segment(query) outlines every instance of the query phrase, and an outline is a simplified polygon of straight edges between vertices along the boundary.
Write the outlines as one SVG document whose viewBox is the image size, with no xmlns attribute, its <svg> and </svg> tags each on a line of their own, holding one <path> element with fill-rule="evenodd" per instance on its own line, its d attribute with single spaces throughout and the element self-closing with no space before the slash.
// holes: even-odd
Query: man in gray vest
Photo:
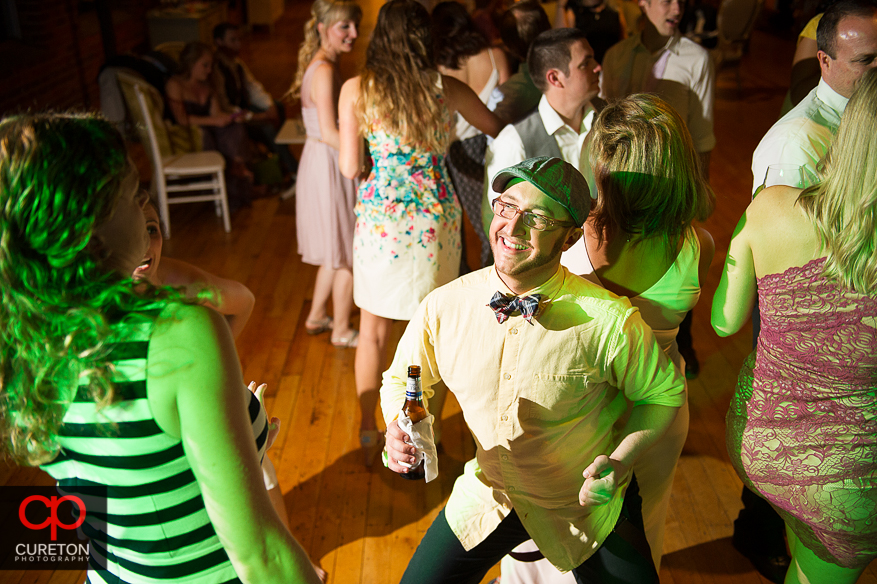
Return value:
<svg viewBox="0 0 877 584">
<path fill-rule="evenodd" d="M 485 157 L 485 182 L 482 213 L 486 233 L 494 216 L 489 199 L 489 186 L 494 175 L 501 170 L 531 158 L 542 156 L 554 156 L 562 159 L 587 176 L 588 159 L 585 144 L 595 112 L 592 102 L 599 90 L 599 64 L 595 61 L 593 51 L 582 32 L 571 27 L 546 31 L 534 40 L 528 53 L 527 64 L 533 81 L 543 94 L 536 111 L 517 123 L 506 126 L 487 149 Z"/>
</svg>

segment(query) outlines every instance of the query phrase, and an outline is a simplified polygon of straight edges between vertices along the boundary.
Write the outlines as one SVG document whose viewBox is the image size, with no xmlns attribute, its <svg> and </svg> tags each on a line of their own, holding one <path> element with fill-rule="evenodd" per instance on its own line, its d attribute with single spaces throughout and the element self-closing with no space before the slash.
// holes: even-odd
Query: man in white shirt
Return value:
<svg viewBox="0 0 877 584">
<path fill-rule="evenodd" d="M 589 168 L 585 143 L 595 111 L 591 102 L 598 94 L 600 65 L 594 60 L 593 52 L 583 33 L 576 29 L 567 28 L 545 31 L 533 41 L 528 56 L 528 68 L 533 81 L 543 94 L 536 111 L 519 122 L 506 126 L 487 149 L 485 157 L 485 183 L 482 204 L 482 217 L 486 234 L 494 215 L 490 203 L 490 184 L 496 173 L 529 158 L 540 156 L 555 156 L 569 163 L 587 177 Z"/>
<path fill-rule="evenodd" d="M 817 86 L 796 106 L 771 127 L 754 152 L 752 161 L 753 183 L 752 194 L 764 183 L 768 167 L 774 163 L 801 167 L 805 185 L 818 181 L 817 165 L 826 152 L 835 135 L 845 107 L 861 75 L 868 69 L 877 66 L 877 4 L 872 0 L 843 0 L 826 10 L 817 28 L 817 57 L 821 70 L 821 78 Z"/>
<path fill-rule="evenodd" d="M 608 100 L 622 98 L 634 93 L 654 93 L 669 103 L 686 123 L 697 151 L 701 155 L 702 167 L 708 177 L 709 156 L 716 143 L 713 130 L 715 85 L 714 66 L 707 51 L 692 41 L 680 35 L 678 28 L 685 6 L 685 0 L 638 0 L 645 19 L 643 31 L 616 44 L 608 50 L 602 64 L 601 97 Z"/>
</svg>

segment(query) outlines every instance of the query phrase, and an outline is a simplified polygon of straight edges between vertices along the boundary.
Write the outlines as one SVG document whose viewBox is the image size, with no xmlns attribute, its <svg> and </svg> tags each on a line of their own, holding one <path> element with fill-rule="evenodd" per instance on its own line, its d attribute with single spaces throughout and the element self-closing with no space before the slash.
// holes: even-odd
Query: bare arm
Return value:
<svg viewBox="0 0 877 584">
<path fill-rule="evenodd" d="M 481 102 L 476 93 L 467 85 L 452 77 L 442 75 L 442 82 L 449 109 L 459 112 L 467 122 L 485 134 L 495 138 L 504 126 L 503 122 Z"/>
<path fill-rule="evenodd" d="M 219 126 L 226 126 L 232 121 L 230 115 L 223 112 L 219 109 L 218 101 L 215 96 L 211 96 L 210 109 L 211 116 L 193 116 L 186 113 L 185 109 L 182 86 L 177 79 L 171 78 L 166 85 L 166 96 L 173 116 L 177 124 L 182 125 Z"/>
<path fill-rule="evenodd" d="M 500 49 L 492 49 L 492 51 L 499 76 L 498 82 L 498 86 L 506 82 L 511 75 L 511 68 L 505 52 Z"/>
<path fill-rule="evenodd" d="M 346 177 L 352 179 L 358 177 L 362 166 L 364 152 L 363 139 L 359 127 L 359 121 L 356 115 L 355 105 L 360 96 L 360 77 L 354 77 L 345 82 L 342 86 L 339 101 L 339 164 L 342 174 Z"/>
<path fill-rule="evenodd" d="M 338 150 L 340 149 L 340 140 L 337 119 L 335 96 L 335 77 L 333 67 L 327 63 L 323 63 L 315 69 L 311 86 L 311 97 L 317 108 L 321 137 L 321 141 Z"/>
<path fill-rule="evenodd" d="M 222 317 L 215 312 L 198 306 L 174 305 L 164 311 L 151 340 L 148 364 L 147 393 L 156 421 L 165 432 L 179 437 L 201 491 L 207 513 L 224 548 L 241 580 L 248 583 L 285 582 L 320 583 L 307 555 L 284 526 L 272 507 L 264 484 L 247 409 L 248 398 L 233 341 Z"/>
<path fill-rule="evenodd" d="M 697 227 L 695 229 L 700 245 L 700 258 L 698 266 L 698 279 L 701 289 L 703 286 L 715 253 L 715 243 L 710 233 L 703 228 Z"/>
<path fill-rule="evenodd" d="M 751 226 L 747 228 L 747 218 L 752 208 L 752 203 L 740 220 L 733 234 L 719 284 L 713 299 L 711 314 L 711 325 L 719 336 L 727 336 L 738 331 L 750 316 L 755 302 L 756 290 L 756 279 L 753 256 L 750 241 Z"/>
<path fill-rule="evenodd" d="M 622 432 L 623 438 L 617 447 L 609 456 L 599 455 L 592 464 L 587 467 L 583 473 L 585 479 L 578 500 L 582 506 L 601 505 L 609 502 L 621 481 L 628 473 L 633 464 L 643 453 L 660 439 L 670 426 L 676 417 L 679 408 L 652 404 L 641 404 L 633 407 L 630 417 Z"/>
<path fill-rule="evenodd" d="M 159 278 L 165 285 L 186 287 L 186 296 L 194 299 L 202 291 L 206 289 L 213 290 L 215 302 L 208 301 L 204 303 L 224 315 L 235 339 L 239 336 L 251 315 L 255 304 L 255 298 L 252 292 L 242 283 L 214 275 L 184 261 L 165 257 L 159 265 Z"/>
</svg>

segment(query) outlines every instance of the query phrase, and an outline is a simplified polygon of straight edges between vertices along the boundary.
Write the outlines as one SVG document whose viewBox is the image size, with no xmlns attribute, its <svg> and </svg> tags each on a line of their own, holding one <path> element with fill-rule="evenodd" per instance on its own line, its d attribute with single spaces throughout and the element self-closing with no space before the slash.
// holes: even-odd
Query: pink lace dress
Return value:
<svg viewBox="0 0 877 584">
<path fill-rule="evenodd" d="M 822 559 L 849 568 L 862 568 L 877 557 L 877 298 L 848 291 L 822 276 L 824 258 L 757 280 L 762 327 L 756 351 L 745 361 L 727 417 L 727 443 L 731 459 L 742 480 L 770 502 L 802 542 Z"/>
</svg>

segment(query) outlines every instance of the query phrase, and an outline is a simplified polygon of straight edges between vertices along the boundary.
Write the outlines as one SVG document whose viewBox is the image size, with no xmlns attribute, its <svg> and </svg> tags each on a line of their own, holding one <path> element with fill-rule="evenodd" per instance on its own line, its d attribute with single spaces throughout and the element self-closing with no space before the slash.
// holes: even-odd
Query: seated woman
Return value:
<svg viewBox="0 0 877 584">
<path fill-rule="evenodd" d="M 435 63 L 441 74 L 458 79 L 470 87 L 478 96 L 482 103 L 487 104 L 493 90 L 506 81 L 511 73 L 505 53 L 499 49 L 490 47 L 463 6 L 456 1 L 445 1 L 435 6 L 432 13 L 432 30 Z M 458 113 L 455 117 L 447 159 L 452 180 L 465 212 L 481 243 L 480 263 L 475 270 L 491 262 L 490 245 L 480 220 L 484 177 L 484 159 L 487 137 Z"/>
<path fill-rule="evenodd" d="M 244 387 L 234 343 L 224 318 L 213 310 L 187 302 L 179 292 L 131 279 L 148 248 L 143 207 L 147 201 L 132 163 L 126 158 L 123 139 L 108 122 L 89 115 L 39 114 L 10 117 L 0 122 L 0 233 L 17 235 L 0 240 L 0 321 L 18 323 L 0 337 L 0 431 L 5 452 L 20 464 L 41 465 L 67 493 L 76 495 L 84 485 L 108 486 L 106 519 L 87 518 L 81 529 L 91 538 L 89 582 L 154 582 L 169 580 L 205 584 L 219 582 L 320 582 L 308 558 L 271 507 L 258 461 L 274 437 L 258 399 Z M 100 560 L 107 569 L 93 568 Z"/>
<path fill-rule="evenodd" d="M 225 111 L 220 102 L 212 73 L 214 56 L 213 49 L 208 45 L 197 41 L 187 43 L 180 54 L 179 71 L 167 81 L 165 92 L 171 113 L 176 123 L 183 126 L 197 125 L 203 133 L 203 150 L 218 150 L 227 161 L 227 175 L 230 179 L 228 185 L 230 204 L 234 207 L 247 204 L 251 197 L 253 175 L 246 165 L 249 155 L 249 146 L 244 124 L 245 118 L 242 112 Z"/>
<path fill-rule="evenodd" d="M 684 372 L 684 361 L 677 348 L 676 337 L 681 321 L 699 300 L 702 284 L 714 255 L 714 241 L 709 233 L 693 223 L 707 218 L 714 208 L 714 194 L 699 169 L 698 157 L 684 122 L 670 105 L 654 95 L 637 94 L 607 105 L 593 124 L 589 155 L 596 179 L 596 203 L 584 226 L 584 241 L 563 254 L 561 261 L 568 269 L 619 295 L 628 297 L 632 305 L 638 308 L 670 361 Z M 656 569 L 660 569 L 665 523 L 676 465 L 687 436 L 690 409 L 686 401 L 667 433 L 633 466 L 642 499 L 643 524 Z M 538 571 L 545 582 L 573 582 L 550 566 L 519 563 L 503 560 L 503 582 L 519 583 L 521 572 Z"/>
<path fill-rule="evenodd" d="M 781 186 L 766 188 L 753 200 L 736 227 L 712 308 L 712 326 L 721 337 L 739 331 L 749 318 L 757 295 L 762 326 L 754 353 L 744 361 L 727 416 L 726 442 L 731 461 L 744 484 L 770 503 L 785 521 L 792 560 L 785 583 L 853 584 L 877 555 L 877 383 L 877 163 L 877 69 L 865 72 L 843 114 L 838 133 L 823 162 L 823 183 L 803 189 Z"/>
</svg>

